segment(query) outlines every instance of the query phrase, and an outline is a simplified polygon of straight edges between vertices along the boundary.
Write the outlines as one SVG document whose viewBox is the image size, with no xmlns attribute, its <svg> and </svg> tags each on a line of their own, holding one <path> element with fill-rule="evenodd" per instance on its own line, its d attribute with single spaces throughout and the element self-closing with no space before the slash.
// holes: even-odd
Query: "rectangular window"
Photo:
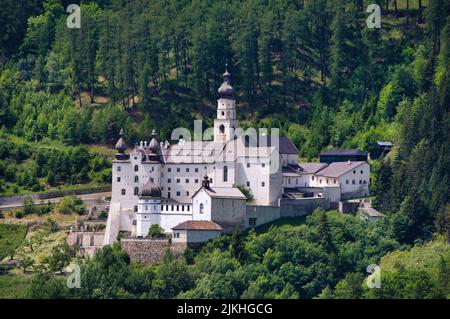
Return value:
<svg viewBox="0 0 450 319">
<path fill-rule="evenodd" d="M 186 172 L 189 172 L 189 168 L 186 168 Z"/>
<path fill-rule="evenodd" d="M 171 179 L 169 177 L 168 182 L 169 183 L 171 183 Z"/>
<path fill-rule="evenodd" d="M 176 182 L 179 183 L 180 183 L 180 179 L 177 179 Z"/>
<path fill-rule="evenodd" d="M 247 187 L 250 187 L 250 182 L 248 180 L 246 184 L 247 184 Z"/>
<path fill-rule="evenodd" d="M 262 163 L 262 168 L 266 167 L 265 166 L 265 163 Z"/>
<path fill-rule="evenodd" d="M 176 211 L 179 211 L 179 205 L 176 206 Z"/>
<path fill-rule="evenodd" d="M 265 187 L 265 182 L 262 182 L 261 186 L 264 187 Z"/>
<path fill-rule="evenodd" d="M 177 168 L 177 172 L 180 172 L 180 168 Z"/>
<path fill-rule="evenodd" d="M 355 185 L 356 184 L 355 180 L 352 180 L 352 184 Z"/>
<path fill-rule="evenodd" d="M 197 179 L 195 179 L 195 183 L 198 184 L 199 180 Z"/>
<path fill-rule="evenodd" d="M 189 196 L 189 191 L 187 191 L 186 194 L 186 196 Z"/>
<path fill-rule="evenodd" d="M 121 182 L 121 178 L 119 177 L 117 177 L 117 182 Z"/>
<path fill-rule="evenodd" d="M 187 210 L 189 213 L 190 209 L 190 206 L 187 206 Z"/>
<path fill-rule="evenodd" d="M 184 205 L 181 206 L 183 213 L 184 211 Z"/>
<path fill-rule="evenodd" d="M 117 169 L 118 172 L 122 171 L 121 170 L 121 166 L 118 166 Z"/>
<path fill-rule="evenodd" d="M 349 184 L 349 180 L 346 180 L 346 184 Z"/>
<path fill-rule="evenodd" d="M 188 184 L 189 183 L 189 179 L 187 179 L 184 181 Z"/>
<path fill-rule="evenodd" d="M 168 172 L 171 172 L 171 168 L 168 168 Z"/>
<path fill-rule="evenodd" d="M 250 163 L 247 163 L 247 168 L 250 168 Z"/>
<path fill-rule="evenodd" d="M 181 196 L 180 192 L 179 191 L 175 194 L 178 196 Z"/>
<path fill-rule="evenodd" d="M 199 171 L 198 168 L 195 168 L 195 172 L 198 172 Z"/>
<path fill-rule="evenodd" d="M 122 189 L 121 192 L 122 195 L 126 195 L 126 190 L 124 189 Z"/>
<path fill-rule="evenodd" d="M 363 174 L 363 170 L 361 170 L 360 173 Z"/>
</svg>

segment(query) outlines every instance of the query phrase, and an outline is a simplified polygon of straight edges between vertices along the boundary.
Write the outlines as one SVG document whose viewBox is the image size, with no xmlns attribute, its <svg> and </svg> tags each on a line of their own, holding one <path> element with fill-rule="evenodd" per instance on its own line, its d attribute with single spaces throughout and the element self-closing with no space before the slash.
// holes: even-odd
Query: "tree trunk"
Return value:
<svg viewBox="0 0 450 319">
<path fill-rule="evenodd" d="M 396 16 L 398 15 L 398 11 L 397 0 L 394 0 L 394 12 Z"/>
<path fill-rule="evenodd" d="M 90 98 L 90 102 L 91 104 L 94 103 L 94 85 L 93 83 L 91 87 Z"/>
<path fill-rule="evenodd" d="M 409 9 L 409 0 L 406 0 L 406 21 L 408 27 L 409 25 L 410 20 Z"/>
<path fill-rule="evenodd" d="M 422 18 L 423 11 L 423 7 L 422 0 L 419 0 L 419 2 L 418 7 L 419 5 L 418 12 L 418 22 L 420 25 L 423 21 L 423 16 Z"/>
</svg>

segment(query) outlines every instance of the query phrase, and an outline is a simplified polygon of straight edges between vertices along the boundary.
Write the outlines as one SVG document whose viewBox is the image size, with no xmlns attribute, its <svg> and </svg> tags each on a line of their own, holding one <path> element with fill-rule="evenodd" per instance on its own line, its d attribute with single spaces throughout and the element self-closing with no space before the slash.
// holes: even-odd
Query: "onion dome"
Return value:
<svg viewBox="0 0 450 319">
<path fill-rule="evenodd" d="M 230 74 L 227 69 L 223 75 L 224 81 L 218 90 L 220 97 L 221 98 L 229 99 L 234 97 L 234 90 L 230 82 Z"/>
<path fill-rule="evenodd" d="M 124 132 L 123 127 L 120 131 L 119 135 L 119 139 L 117 143 L 116 144 L 115 148 L 116 148 L 118 152 L 123 154 L 127 148 L 127 146 L 124 139 Z"/>
<path fill-rule="evenodd" d="M 160 145 L 157 138 L 156 130 L 154 129 L 153 128 L 152 135 L 152 139 L 149 144 L 149 150 L 154 154 L 158 154 L 160 150 Z"/>
<path fill-rule="evenodd" d="M 143 187 L 139 195 L 141 197 L 146 197 L 161 198 L 161 190 L 159 186 L 158 186 L 150 179 Z"/>
<path fill-rule="evenodd" d="M 129 154 L 125 154 L 125 152 L 127 148 L 124 137 L 124 132 L 123 127 L 120 131 L 119 135 L 119 139 L 115 147 L 117 150 L 118 151 L 116 155 L 115 156 L 117 160 L 128 160 L 129 158 Z"/>
</svg>

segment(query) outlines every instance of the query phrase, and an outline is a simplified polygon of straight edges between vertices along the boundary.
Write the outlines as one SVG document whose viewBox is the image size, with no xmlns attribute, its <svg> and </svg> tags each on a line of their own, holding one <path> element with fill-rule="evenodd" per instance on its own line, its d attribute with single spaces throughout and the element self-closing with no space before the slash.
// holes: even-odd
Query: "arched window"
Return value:
<svg viewBox="0 0 450 319">
<path fill-rule="evenodd" d="M 139 193 L 139 189 L 140 188 L 136 187 L 134 189 L 134 194 L 136 197 Z"/>
<path fill-rule="evenodd" d="M 228 167 L 226 166 L 224 166 L 223 171 L 223 182 L 227 182 L 228 180 Z"/>
<path fill-rule="evenodd" d="M 137 176 L 136 175 L 134 181 L 137 182 L 139 182 L 139 177 Z"/>
<path fill-rule="evenodd" d="M 138 165 L 135 165 L 134 167 L 134 171 L 137 172 L 139 169 Z"/>
<path fill-rule="evenodd" d="M 219 129 L 220 133 L 222 133 L 223 134 L 225 130 L 225 128 L 223 124 L 221 125 L 220 125 Z"/>
<path fill-rule="evenodd" d="M 204 204 L 202 203 L 200 203 L 200 214 L 203 214 L 204 212 Z"/>
</svg>

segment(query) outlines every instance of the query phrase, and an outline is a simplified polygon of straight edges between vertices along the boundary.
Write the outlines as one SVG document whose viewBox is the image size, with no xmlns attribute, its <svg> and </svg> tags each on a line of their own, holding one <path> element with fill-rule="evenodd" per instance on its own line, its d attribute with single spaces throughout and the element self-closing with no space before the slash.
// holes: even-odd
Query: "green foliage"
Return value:
<svg viewBox="0 0 450 319">
<path fill-rule="evenodd" d="M 0 260 L 8 256 L 10 257 L 15 255 L 15 251 L 21 244 L 24 239 L 27 229 L 27 225 L 0 224 Z"/>
<path fill-rule="evenodd" d="M 83 215 L 86 211 L 86 207 L 82 200 L 78 197 L 74 196 L 64 196 L 58 203 L 55 207 L 56 211 L 62 214 L 66 214 L 66 215 L 75 213 L 79 215 Z"/>
<path fill-rule="evenodd" d="M 152 224 L 149 229 L 149 231 L 148 235 L 152 238 L 161 237 L 163 235 L 164 231 L 159 224 Z"/>
</svg>

